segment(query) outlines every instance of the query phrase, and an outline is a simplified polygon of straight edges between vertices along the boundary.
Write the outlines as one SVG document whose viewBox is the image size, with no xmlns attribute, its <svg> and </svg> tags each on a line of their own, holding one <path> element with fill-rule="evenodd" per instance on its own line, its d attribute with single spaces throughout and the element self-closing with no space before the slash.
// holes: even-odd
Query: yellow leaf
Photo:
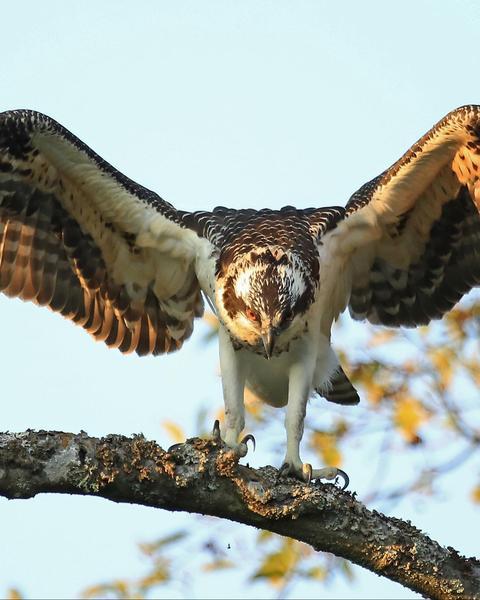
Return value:
<svg viewBox="0 0 480 600">
<path fill-rule="evenodd" d="M 285 540 L 282 547 L 279 551 L 268 554 L 258 570 L 252 577 L 256 579 L 261 578 L 268 579 L 274 585 L 280 584 L 284 578 L 295 566 L 299 560 L 299 556 L 297 549 L 292 540 Z"/>
<path fill-rule="evenodd" d="M 210 572 L 223 569 L 233 568 L 235 565 L 233 562 L 227 559 L 218 559 L 211 562 L 204 564 L 202 568 L 204 572 Z"/>
<path fill-rule="evenodd" d="M 82 594 L 82 597 L 87 599 L 92 598 L 98 598 L 105 594 L 108 587 L 103 585 L 95 585 L 97 586 L 92 586 L 84 590 Z"/>
<path fill-rule="evenodd" d="M 318 567 L 313 567 L 309 569 L 306 573 L 307 577 L 319 580 L 323 580 L 326 578 L 327 572 L 325 568 L 320 566 L 316 566 Z"/>
<path fill-rule="evenodd" d="M 474 503 L 479 504 L 480 504 L 480 485 L 477 485 L 472 491 L 471 496 Z"/>
<path fill-rule="evenodd" d="M 367 386 L 368 399 L 372 404 L 377 405 L 380 403 L 385 396 L 386 391 L 384 386 L 374 382 Z"/>
<path fill-rule="evenodd" d="M 406 360 L 402 365 L 404 370 L 409 374 L 413 374 L 418 372 L 418 365 L 415 361 Z"/>
<path fill-rule="evenodd" d="M 111 596 L 112 592 L 118 598 L 124 599 L 131 598 L 132 594 L 130 593 L 128 583 L 122 580 L 117 580 L 109 584 L 102 584 L 90 587 L 85 590 L 82 595 L 85 598 L 94 598 L 94 599 L 106 596 Z"/>
<path fill-rule="evenodd" d="M 476 385 L 480 386 L 480 361 L 474 358 L 470 359 L 466 359 L 463 363 L 463 366 L 467 369 L 469 376 L 472 378 Z"/>
<path fill-rule="evenodd" d="M 342 462 L 342 457 L 337 445 L 337 440 L 335 436 L 324 432 L 316 431 L 311 435 L 310 442 L 312 446 L 320 455 L 324 464 L 328 466 L 340 466 Z"/>
<path fill-rule="evenodd" d="M 437 373 L 440 377 L 441 386 L 445 389 L 450 385 L 453 374 L 453 366 L 455 363 L 456 356 L 451 348 L 442 347 L 434 350 L 430 353 L 430 357 L 433 364 L 436 369 Z"/>
<path fill-rule="evenodd" d="M 184 433 L 182 428 L 174 422 L 167 420 L 162 421 L 162 426 L 170 436 L 173 440 L 173 441 L 178 443 L 185 441 L 186 437 Z"/>
<path fill-rule="evenodd" d="M 456 309 L 451 311 L 445 315 L 445 320 L 451 336 L 460 340 L 465 338 L 465 331 L 466 325 L 471 317 L 472 316 L 469 310 L 467 310 L 457 307 Z"/>
<path fill-rule="evenodd" d="M 257 536 L 257 540 L 261 543 L 265 542 L 267 540 L 272 538 L 274 534 L 272 532 L 265 530 L 260 530 Z"/>
<path fill-rule="evenodd" d="M 7 591 L 7 600 L 22 600 L 22 597 L 20 593 L 17 589 L 12 588 Z"/>
<path fill-rule="evenodd" d="M 252 390 L 247 387 L 245 387 L 244 397 L 245 407 L 248 413 L 252 416 L 257 420 L 260 420 L 263 413 L 263 404 L 259 398 Z"/>
<path fill-rule="evenodd" d="M 429 418 L 429 414 L 423 406 L 417 399 L 407 396 L 397 399 L 394 412 L 394 422 L 407 442 L 412 443 L 416 442 L 418 439 L 418 431 L 422 424 Z"/>
<path fill-rule="evenodd" d="M 381 330 L 373 334 L 370 339 L 368 345 L 372 348 L 385 344 L 389 342 L 398 335 L 396 332 L 388 330 Z"/>
<path fill-rule="evenodd" d="M 183 539 L 187 536 L 187 532 L 181 530 L 176 532 L 150 543 L 140 543 L 139 548 L 143 554 L 147 556 L 151 556 L 157 553 L 162 549 L 168 545 L 174 544 Z"/>
<path fill-rule="evenodd" d="M 159 563 L 157 563 L 155 570 L 151 573 L 145 577 L 141 579 L 138 583 L 140 589 L 144 592 L 157 585 L 165 582 L 169 580 L 169 574 L 168 567 L 166 561 L 162 561 Z"/>
</svg>

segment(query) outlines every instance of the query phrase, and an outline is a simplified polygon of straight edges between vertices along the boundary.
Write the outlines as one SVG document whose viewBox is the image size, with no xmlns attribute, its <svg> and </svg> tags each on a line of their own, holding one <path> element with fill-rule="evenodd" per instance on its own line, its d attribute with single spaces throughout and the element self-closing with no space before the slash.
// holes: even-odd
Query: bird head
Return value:
<svg viewBox="0 0 480 600">
<path fill-rule="evenodd" d="M 270 247 L 263 248 L 255 248 L 235 258 L 223 266 L 217 279 L 216 300 L 220 318 L 232 336 L 242 343 L 263 351 L 268 359 L 274 353 L 276 339 L 284 334 L 286 339 L 289 333 L 293 334 L 301 323 L 301 318 L 313 301 L 315 293 L 315 284 L 310 271 L 295 254 L 280 247 Z"/>
</svg>

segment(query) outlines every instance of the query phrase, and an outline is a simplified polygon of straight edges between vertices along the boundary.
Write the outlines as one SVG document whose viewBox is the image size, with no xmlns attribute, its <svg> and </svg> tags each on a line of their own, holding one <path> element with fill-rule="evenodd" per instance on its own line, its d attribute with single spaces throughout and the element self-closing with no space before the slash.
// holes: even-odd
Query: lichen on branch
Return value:
<svg viewBox="0 0 480 600">
<path fill-rule="evenodd" d="M 329 484 L 309 485 L 290 479 L 278 480 L 278 471 L 272 467 L 253 469 L 238 464 L 238 456 L 220 442 L 194 438 L 167 451 L 140 435 L 130 437 L 110 435 L 100 439 L 88 436 L 84 431 L 79 434 L 30 430 L 20 433 L 0 433 L 0 495 L 11 499 L 32 497 L 40 493 L 60 493 L 96 496 L 115 501 L 216 516 L 277 533 L 309 544 L 317 551 L 327 551 L 356 563 L 431 598 L 445 599 L 458 598 L 480 599 L 480 560 L 462 557 L 452 548 L 444 548 L 409 523 L 369 510 L 350 493 Z"/>
</svg>

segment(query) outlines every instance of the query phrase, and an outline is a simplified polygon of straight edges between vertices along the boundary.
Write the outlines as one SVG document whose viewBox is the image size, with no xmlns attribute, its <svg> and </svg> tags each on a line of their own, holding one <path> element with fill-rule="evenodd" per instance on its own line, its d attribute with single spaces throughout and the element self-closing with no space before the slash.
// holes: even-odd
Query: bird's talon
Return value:
<svg viewBox="0 0 480 600">
<path fill-rule="evenodd" d="M 320 469 L 316 475 L 315 480 L 320 483 L 321 479 L 322 480 L 332 481 L 334 485 L 338 487 L 343 491 L 348 487 L 350 481 L 349 477 L 346 472 L 341 469 L 337 468 L 326 468 L 324 469 Z M 343 481 L 343 485 L 338 485 L 341 478 Z"/>
<path fill-rule="evenodd" d="M 318 482 L 322 480 L 332 481 L 335 485 L 339 483 L 339 479 L 343 480 L 342 485 L 339 485 L 340 489 L 345 490 L 348 486 L 350 481 L 348 475 L 341 469 L 333 467 L 327 467 L 319 469 L 312 469 L 311 464 L 307 463 L 300 464 L 297 466 L 293 466 L 288 462 L 284 462 L 278 471 L 277 482 L 284 477 L 290 475 L 309 484 L 313 481 Z"/>
<path fill-rule="evenodd" d="M 184 444 L 178 443 L 172 445 L 168 448 L 167 452 L 172 453 L 170 452 L 174 452 L 177 449 L 183 445 Z"/>
<path fill-rule="evenodd" d="M 220 442 L 221 440 L 220 427 L 220 423 L 218 419 L 216 419 L 213 426 L 212 432 L 212 436 L 215 441 Z"/>
<path fill-rule="evenodd" d="M 289 473 L 291 468 L 289 463 L 283 463 L 279 469 L 278 472 L 277 477 L 277 481 L 279 480 Z"/>
<path fill-rule="evenodd" d="M 251 441 L 253 446 L 253 451 L 255 451 L 256 447 L 256 441 L 253 435 L 251 434 L 246 434 L 242 439 L 240 443 L 241 444 L 247 445 L 247 441 Z"/>
<path fill-rule="evenodd" d="M 338 474 L 337 472 L 337 476 L 335 479 L 335 483 L 337 483 L 339 476 L 344 480 L 344 484 L 341 488 L 343 492 L 348 486 L 350 481 L 349 477 L 346 472 L 341 469 L 337 468 Z"/>
<path fill-rule="evenodd" d="M 304 463 L 302 467 L 302 471 L 304 480 L 307 484 L 311 484 L 313 471 L 311 464 L 307 463 Z"/>
</svg>

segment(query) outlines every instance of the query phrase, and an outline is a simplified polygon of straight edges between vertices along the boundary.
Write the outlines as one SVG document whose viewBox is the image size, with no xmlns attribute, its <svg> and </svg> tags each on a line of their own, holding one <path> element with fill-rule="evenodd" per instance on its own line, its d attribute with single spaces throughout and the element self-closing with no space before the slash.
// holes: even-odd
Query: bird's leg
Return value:
<svg viewBox="0 0 480 600">
<path fill-rule="evenodd" d="M 308 478 L 303 474 L 304 466 L 300 458 L 299 448 L 304 429 L 304 421 L 306 413 L 306 407 L 310 388 L 308 378 L 305 367 L 299 362 L 291 366 L 289 377 L 289 390 L 285 421 L 285 425 L 287 437 L 287 446 L 285 459 L 280 471 L 281 476 L 291 474 L 303 479 Z"/>
<path fill-rule="evenodd" d="M 300 443 L 303 435 L 307 401 L 310 393 L 310 385 L 305 364 L 298 363 L 291 366 L 289 382 L 289 395 L 286 414 L 285 424 L 287 436 L 287 448 L 284 462 L 279 472 L 279 476 L 291 475 L 308 483 L 312 480 L 319 479 L 335 480 L 339 476 L 344 479 L 343 490 L 348 486 L 349 479 L 345 472 L 335 467 L 328 467 L 314 470 L 310 464 L 302 462 L 299 451 Z"/>
<path fill-rule="evenodd" d="M 238 355 L 234 349 L 229 336 L 223 327 L 220 327 L 219 334 L 220 358 L 223 391 L 225 408 L 225 425 L 224 442 L 241 456 L 245 456 L 248 453 L 247 442 L 252 441 L 255 447 L 255 441 L 252 435 L 247 435 L 239 441 L 239 436 L 245 425 L 244 397 L 245 377 L 245 372 Z"/>
</svg>

